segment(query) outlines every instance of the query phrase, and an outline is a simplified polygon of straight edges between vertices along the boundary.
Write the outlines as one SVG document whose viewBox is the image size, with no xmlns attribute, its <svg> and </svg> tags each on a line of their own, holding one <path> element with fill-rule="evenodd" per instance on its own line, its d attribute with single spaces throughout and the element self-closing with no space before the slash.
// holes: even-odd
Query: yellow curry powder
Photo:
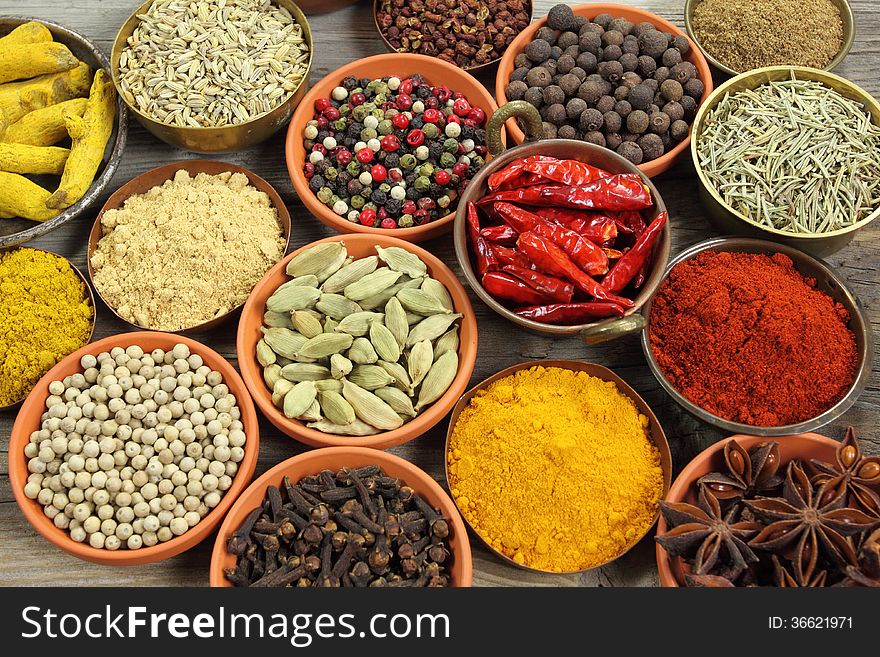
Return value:
<svg viewBox="0 0 880 657">
<path fill-rule="evenodd" d="M 562 572 L 591 568 L 620 554 L 638 540 L 652 525 L 664 484 L 658 451 L 648 435 L 648 420 L 615 385 L 580 372 L 556 368 L 533 367 L 497 381 L 473 397 L 459 417 L 451 437 L 448 469 L 450 487 L 465 517 L 480 536 L 498 550 L 520 564 L 547 571 Z"/>
<path fill-rule="evenodd" d="M 64 357 L 84 345 L 88 341 L 93 310 L 86 295 L 83 282 L 65 259 L 39 250 L 22 248 L 0 253 L 0 406 L 11 404 L 25 397 L 41 376 Z"/>
</svg>

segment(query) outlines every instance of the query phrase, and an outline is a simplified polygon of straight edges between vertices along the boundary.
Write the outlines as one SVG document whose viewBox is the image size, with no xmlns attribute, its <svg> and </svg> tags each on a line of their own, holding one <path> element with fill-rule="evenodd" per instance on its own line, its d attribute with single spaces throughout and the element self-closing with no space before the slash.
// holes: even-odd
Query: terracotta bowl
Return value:
<svg viewBox="0 0 880 657">
<path fill-rule="evenodd" d="M 737 434 L 713 444 L 693 458 L 681 472 L 669 489 L 666 500 L 670 503 L 686 502 L 695 504 L 697 499 L 695 485 L 699 478 L 711 472 L 722 471 L 724 467 L 723 450 L 726 443 L 734 439 L 746 450 L 772 439 L 764 437 Z M 793 459 L 809 460 L 818 459 L 827 462 L 834 462 L 839 441 L 814 433 L 802 433 L 779 438 L 780 462 L 784 466 Z M 663 587 L 679 587 L 685 585 L 684 578 L 683 561 L 668 554 L 664 548 L 656 543 L 656 557 L 660 582 Z M 664 518 L 660 517 L 656 534 L 661 535 L 667 531 L 667 525 Z"/>
<path fill-rule="evenodd" d="M 163 165 L 150 170 L 134 178 L 116 190 L 107 200 L 94 222 L 88 238 L 87 260 L 89 276 L 94 282 L 94 271 L 91 263 L 91 259 L 103 234 L 101 223 L 105 211 L 122 208 L 126 200 L 133 195 L 142 194 L 172 178 L 179 169 L 187 170 L 193 178 L 198 173 L 216 175 L 226 172 L 241 173 L 248 177 L 250 185 L 267 194 L 272 205 L 276 210 L 284 244 L 283 253 L 287 250 L 291 236 L 291 218 L 284 201 L 271 184 L 251 171 L 235 164 L 212 160 L 184 160 Z M 240 304 L 226 313 L 210 320 L 181 330 L 177 333 L 186 333 L 207 330 L 220 324 L 244 305 Z M 99 288 L 94 286 L 98 296 L 120 320 L 143 330 L 161 330 L 151 327 L 135 324 L 120 316 L 117 311 L 101 294 Z"/>
<path fill-rule="evenodd" d="M 571 6 L 575 15 L 585 16 L 591 19 L 602 13 L 607 13 L 614 17 L 622 17 L 634 23 L 645 22 L 653 23 L 659 30 L 677 35 L 687 36 L 683 30 L 665 19 L 648 11 L 625 5 L 596 3 Z M 502 57 L 496 77 L 496 96 L 500 106 L 508 102 L 505 92 L 510 76 L 514 69 L 514 60 L 534 38 L 538 30 L 545 25 L 548 19 L 544 18 L 534 22 L 512 42 Z M 684 155 L 690 143 L 690 134 L 671 150 L 658 158 L 638 166 L 650 178 L 667 171 Z M 689 53 L 684 59 L 691 62 L 697 69 L 698 78 L 704 83 L 705 87 L 701 102 L 705 101 L 713 90 L 711 71 L 705 57 L 691 39 L 691 45 Z M 517 144 L 524 142 L 525 135 L 513 118 L 506 122 L 508 134 L 513 142 Z"/>
<path fill-rule="evenodd" d="M 269 271 L 252 292 L 243 309 L 237 335 L 238 364 L 245 382 L 257 405 L 270 422 L 284 433 L 309 446 L 320 447 L 353 445 L 383 449 L 402 444 L 423 434 L 442 420 L 465 390 L 472 374 L 477 352 L 477 323 L 466 291 L 450 269 L 437 258 L 422 248 L 393 237 L 382 235 L 343 235 L 326 238 L 297 249 Z M 314 245 L 334 241 L 343 241 L 350 255 L 359 258 L 375 254 L 375 246 L 404 248 L 415 254 L 426 263 L 429 274 L 445 285 L 453 300 L 455 311 L 463 315 L 460 324 L 459 370 L 449 389 L 435 402 L 415 418 L 394 430 L 363 437 L 342 436 L 324 433 L 307 427 L 303 422 L 287 418 L 271 401 L 271 392 L 263 380 L 262 369 L 256 358 L 256 345 L 261 337 L 260 329 L 266 301 L 279 286 L 290 278 L 285 273 L 286 264 L 300 252 Z"/>
<path fill-rule="evenodd" d="M 448 458 L 450 441 L 460 414 L 479 391 L 483 390 L 498 380 L 512 375 L 519 371 L 538 366 L 548 368 L 555 367 L 584 373 L 601 380 L 614 382 L 620 392 L 632 400 L 640 412 L 648 418 L 650 439 L 659 451 L 664 483 L 660 500 L 667 499 L 669 494 L 672 471 L 672 461 L 667 439 L 658 418 L 642 397 L 617 374 L 604 366 L 580 361 L 568 360 L 536 360 L 520 363 L 505 369 L 484 380 L 466 392 L 456 404 L 452 412 L 448 428 L 444 452 L 444 473 L 449 488 Z M 608 564 L 630 551 L 653 527 L 659 517 L 659 509 L 651 525 L 621 552 L 609 560 L 589 568 L 568 573 L 545 571 L 520 564 L 496 549 L 478 533 L 462 514 L 464 521 L 489 551 L 504 562 L 521 569 L 544 574 L 568 574 L 585 572 Z M 457 500 L 453 497 L 457 507 Z"/>
<path fill-rule="evenodd" d="M 233 506 L 219 530 L 212 553 L 210 569 L 210 587 L 233 587 L 224 575 L 224 569 L 235 566 L 237 559 L 226 551 L 226 542 L 251 511 L 261 505 L 265 497 L 265 491 L 269 485 L 279 486 L 286 475 L 293 483 L 308 475 L 316 474 L 325 469 L 336 471 L 343 467 L 361 467 L 369 465 L 379 465 L 387 475 L 398 478 L 410 486 L 431 506 L 439 509 L 448 520 L 452 529 L 449 547 L 453 558 L 450 573 L 452 585 L 456 587 L 469 587 L 472 583 L 472 556 L 465 526 L 457 509 L 447 494 L 431 476 L 408 461 L 389 453 L 361 447 L 333 447 L 306 452 L 282 462 L 265 473 L 250 485 Z"/>
<path fill-rule="evenodd" d="M 109 337 L 90 344 L 68 356 L 48 372 L 38 383 L 21 408 L 11 433 L 9 447 L 9 475 L 11 487 L 16 500 L 25 517 L 36 530 L 57 547 L 83 560 L 105 565 L 122 566 L 140 565 L 163 560 L 188 550 L 202 541 L 215 529 L 240 493 L 245 489 L 253 474 L 259 449 L 259 431 L 255 409 L 241 378 L 229 362 L 212 349 L 187 337 L 157 332 L 131 332 Z M 26 497 L 22 491 L 28 477 L 27 460 L 23 452 L 32 432 L 39 428 L 50 382 L 81 371 L 80 359 L 85 354 L 97 355 L 118 346 L 125 347 L 136 344 L 148 352 L 156 348 L 169 349 L 178 343 L 183 343 L 204 359 L 205 364 L 222 374 L 224 383 L 236 398 L 247 438 L 244 457 L 230 487 L 223 496 L 220 503 L 199 523 L 184 534 L 166 542 L 136 550 L 121 549 L 116 551 L 93 548 L 87 543 L 78 543 L 72 540 L 66 530 L 59 529 L 44 513 L 39 503 Z"/>
<path fill-rule="evenodd" d="M 303 130 L 314 114 L 314 103 L 316 99 L 329 96 L 332 90 L 348 75 L 373 79 L 394 75 L 403 77 L 415 74 L 423 75 L 430 84 L 445 84 L 452 90 L 462 92 L 472 105 L 481 107 L 489 117 L 498 109 L 491 95 L 481 83 L 457 67 L 438 59 L 421 55 L 393 53 L 363 58 L 333 71 L 312 87 L 295 112 L 288 128 L 285 147 L 285 153 L 288 172 L 297 195 L 312 215 L 326 225 L 340 233 L 366 233 L 378 235 L 389 235 L 412 242 L 418 242 L 434 238 L 451 230 L 454 213 L 448 214 L 424 225 L 407 228 L 387 229 L 363 226 L 338 215 L 320 201 L 310 188 L 302 170 L 305 162 L 306 152 L 303 143 Z"/>
</svg>

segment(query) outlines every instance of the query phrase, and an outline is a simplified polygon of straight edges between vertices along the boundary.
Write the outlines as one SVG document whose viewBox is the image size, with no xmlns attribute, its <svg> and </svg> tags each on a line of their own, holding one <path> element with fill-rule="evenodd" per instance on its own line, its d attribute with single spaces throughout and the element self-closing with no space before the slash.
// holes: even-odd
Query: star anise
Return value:
<svg viewBox="0 0 880 657">
<path fill-rule="evenodd" d="M 829 502 L 825 502 L 827 489 L 823 487 L 815 492 L 807 475 L 797 463 L 791 462 L 788 467 L 782 498 L 765 498 L 745 502 L 757 517 L 768 525 L 748 542 L 751 547 L 774 553 L 790 554 L 797 583 L 802 586 L 813 580 L 820 554 L 842 569 L 849 565 L 857 565 L 855 550 L 851 541 L 848 537 L 870 529 L 880 521 L 856 509 L 845 507 L 847 497 L 842 493 Z"/>
<path fill-rule="evenodd" d="M 772 555 L 772 559 L 774 570 L 774 582 L 777 587 L 798 588 L 806 587 L 815 588 L 825 587 L 828 574 L 826 570 L 819 571 L 813 574 L 812 578 L 802 586 L 797 580 L 781 562 L 776 555 Z"/>
<path fill-rule="evenodd" d="M 880 457 L 863 456 L 855 435 L 854 427 L 849 427 L 843 440 L 836 451 L 836 464 L 831 464 L 813 459 L 810 463 L 817 472 L 811 480 L 815 487 L 826 486 L 826 501 L 845 493 L 848 500 L 870 515 L 880 518 L 880 495 L 871 487 L 880 487 Z"/>
<path fill-rule="evenodd" d="M 780 464 L 779 444 L 775 441 L 760 444 L 751 448 L 748 452 L 735 440 L 730 440 L 725 444 L 723 452 L 727 473 L 715 472 L 703 476 L 698 482 L 706 485 L 715 497 L 723 502 L 731 500 L 750 499 L 759 494 L 767 494 L 777 488 L 784 479 L 777 474 Z"/>
<path fill-rule="evenodd" d="M 685 580 L 688 587 L 724 588 L 732 588 L 737 586 L 732 581 L 724 577 L 716 575 L 696 575 L 689 573 L 685 573 Z"/>
<path fill-rule="evenodd" d="M 847 577 L 843 585 L 850 586 L 880 587 L 880 529 L 878 529 L 865 538 L 859 550 L 857 566 L 848 566 L 846 571 Z"/>
<path fill-rule="evenodd" d="M 699 485 L 698 507 L 688 503 L 674 503 L 660 502 L 661 513 L 672 528 L 663 535 L 656 537 L 657 542 L 672 555 L 693 559 L 693 574 L 698 575 L 716 574 L 730 580 L 736 579 L 750 564 L 758 561 L 758 557 L 746 542 L 763 527 L 757 522 L 743 521 L 738 518 L 739 511 L 736 506 L 723 513 L 718 500 L 705 485 Z"/>
</svg>

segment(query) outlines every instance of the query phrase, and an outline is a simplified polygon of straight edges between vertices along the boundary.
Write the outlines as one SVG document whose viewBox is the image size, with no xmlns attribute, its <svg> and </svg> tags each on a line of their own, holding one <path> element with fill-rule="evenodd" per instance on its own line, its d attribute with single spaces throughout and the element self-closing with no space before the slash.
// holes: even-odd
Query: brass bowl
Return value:
<svg viewBox="0 0 880 657">
<path fill-rule="evenodd" d="M 825 66 L 824 70 L 829 71 L 838 66 L 846 57 L 850 51 L 854 42 L 855 34 L 854 16 L 847 0 L 831 0 L 840 12 L 843 30 L 842 46 L 837 55 Z M 703 54 L 708 62 L 717 69 L 728 75 L 733 76 L 739 75 L 742 71 L 737 71 L 724 64 L 714 57 L 700 42 L 693 28 L 693 18 L 695 10 L 702 0 L 685 0 L 684 17 L 687 34 Z"/>
<path fill-rule="evenodd" d="M 521 363 L 504 369 L 484 380 L 466 392 L 459 400 L 453 409 L 450 417 L 444 450 L 444 474 L 447 484 L 447 488 L 451 489 L 448 470 L 450 441 L 456 424 L 461 413 L 476 394 L 498 380 L 512 375 L 519 371 L 538 366 L 548 368 L 552 367 L 585 373 L 600 380 L 613 382 L 622 394 L 632 400 L 639 412 L 648 418 L 649 438 L 655 445 L 660 455 L 660 463 L 663 474 L 663 488 L 660 500 L 665 499 L 670 487 L 672 475 L 672 461 L 668 442 L 659 420 L 645 400 L 615 372 L 601 365 L 573 360 L 536 360 Z M 650 526 L 619 554 L 606 561 L 589 568 L 567 572 L 553 572 L 541 570 L 518 563 L 492 546 L 476 531 L 462 511 L 454 494 L 449 492 L 465 523 L 490 552 L 506 563 L 527 571 L 545 574 L 571 574 L 582 573 L 611 563 L 631 550 L 655 525 L 659 516 L 659 507 Z"/>
<path fill-rule="evenodd" d="M 287 9 L 302 28 L 304 37 L 309 49 L 306 71 L 298 86 L 285 101 L 270 111 L 243 123 L 219 127 L 190 127 L 165 124 L 141 112 L 123 93 L 120 86 L 119 63 L 121 54 L 128 40 L 140 21 L 138 16 L 147 12 L 153 0 L 147 0 L 130 15 L 117 33 L 111 53 L 111 72 L 118 94 L 141 125 L 161 141 L 182 149 L 206 154 L 230 152 L 242 150 L 266 140 L 282 128 L 290 119 L 294 110 L 306 93 L 314 54 L 312 35 L 307 19 L 301 9 L 290 0 L 271 0 L 276 4 Z"/>
<path fill-rule="evenodd" d="M 691 154 L 699 182 L 699 191 L 702 204 L 722 234 L 739 234 L 782 242 L 820 258 L 825 257 L 843 248 L 854 238 L 856 232 L 880 216 L 880 207 L 856 224 L 839 230 L 817 234 L 797 234 L 762 225 L 750 219 L 727 204 L 708 179 L 699 163 L 697 147 L 702 129 L 708 113 L 729 93 L 755 88 L 768 82 L 789 79 L 793 71 L 798 79 L 818 81 L 832 88 L 840 94 L 861 104 L 871 115 L 875 124 L 880 125 L 880 103 L 859 86 L 837 75 L 817 69 L 782 66 L 758 69 L 736 76 L 719 86 L 699 108 L 692 127 Z"/>
</svg>

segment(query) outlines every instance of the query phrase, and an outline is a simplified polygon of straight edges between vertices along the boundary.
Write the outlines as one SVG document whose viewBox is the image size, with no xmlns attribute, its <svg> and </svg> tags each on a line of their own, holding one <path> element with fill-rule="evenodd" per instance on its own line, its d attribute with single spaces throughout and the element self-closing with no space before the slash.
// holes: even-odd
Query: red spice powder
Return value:
<svg viewBox="0 0 880 657">
<path fill-rule="evenodd" d="M 706 251 L 674 267 L 652 304 L 649 332 L 650 345 L 661 370 L 673 387 L 698 406 L 725 419 L 755 426 L 778 426 L 801 422 L 821 414 L 842 398 L 854 380 L 858 359 L 854 335 L 847 327 L 849 312 L 796 270 L 790 258 L 780 253 L 772 255 Z"/>
</svg>

